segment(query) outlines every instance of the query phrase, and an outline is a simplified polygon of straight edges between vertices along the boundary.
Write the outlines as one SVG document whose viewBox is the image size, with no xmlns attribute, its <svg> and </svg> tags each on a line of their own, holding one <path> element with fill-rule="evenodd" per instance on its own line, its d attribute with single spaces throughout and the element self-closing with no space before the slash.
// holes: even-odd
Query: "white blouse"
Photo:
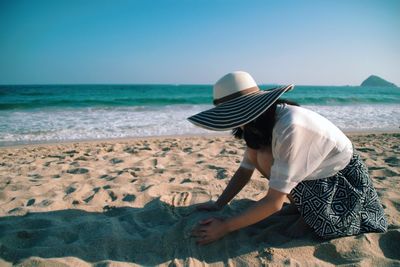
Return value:
<svg viewBox="0 0 400 267">
<path fill-rule="evenodd" d="M 353 154 L 353 149 L 351 141 L 346 137 L 344 133 L 328 120 L 320 115 L 305 108 L 283 104 L 276 107 L 276 121 L 272 135 L 272 148 L 273 162 L 269 182 L 269 186 L 274 189 L 287 194 L 299 183 L 304 180 L 313 180 L 332 176 L 347 166 Z M 255 168 L 248 158 L 247 149 L 240 167 L 253 170 Z"/>
</svg>

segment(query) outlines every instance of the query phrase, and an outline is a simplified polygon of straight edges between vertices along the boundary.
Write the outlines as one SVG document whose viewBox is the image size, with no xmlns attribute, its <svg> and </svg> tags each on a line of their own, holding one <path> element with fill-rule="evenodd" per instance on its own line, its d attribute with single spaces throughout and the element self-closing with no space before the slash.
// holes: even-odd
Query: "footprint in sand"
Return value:
<svg viewBox="0 0 400 267">
<path fill-rule="evenodd" d="M 194 151 L 192 151 L 192 147 L 186 147 L 188 148 L 183 148 L 183 151 L 189 154 L 190 154 Z"/>
<path fill-rule="evenodd" d="M 140 192 L 143 192 L 154 186 L 155 185 L 141 185 L 140 188 Z"/>
<path fill-rule="evenodd" d="M 380 170 L 385 168 L 386 167 L 374 166 L 370 166 L 368 168 L 370 171 L 375 170 Z"/>
<path fill-rule="evenodd" d="M 181 192 L 173 194 L 169 204 L 170 204 L 173 206 L 186 206 L 190 203 L 190 199 L 191 193 L 189 192 Z"/>
<path fill-rule="evenodd" d="M 333 244 L 329 242 L 330 243 L 324 243 L 320 245 L 319 244 L 315 250 L 314 255 L 317 258 L 329 263 L 337 265 L 344 264 L 349 264 L 354 263 L 351 259 L 345 258 L 344 258 L 342 254 L 337 251 L 337 247 Z"/>
<path fill-rule="evenodd" d="M 113 152 L 114 150 L 114 146 L 109 146 L 104 148 L 106 152 Z"/>
<path fill-rule="evenodd" d="M 94 198 L 95 194 L 95 193 L 90 196 L 82 200 L 86 203 L 88 203 Z"/>
<path fill-rule="evenodd" d="M 46 167 L 50 166 L 51 163 L 56 161 L 48 161 L 44 163 L 43 166 Z"/>
<path fill-rule="evenodd" d="M 179 183 L 182 184 L 186 183 L 190 183 L 193 181 L 191 179 L 187 178 L 183 180 Z"/>
<path fill-rule="evenodd" d="M 211 198 L 210 195 L 203 191 L 198 191 L 194 190 L 194 191 L 173 192 L 172 194 L 163 195 L 160 199 L 162 201 L 172 206 L 179 207 L 184 207 L 204 202 L 210 201 Z"/>
<path fill-rule="evenodd" d="M 73 186 L 68 186 L 64 192 L 67 194 L 65 195 L 68 195 L 76 191 L 76 188 Z"/>
<path fill-rule="evenodd" d="M 74 150 L 70 150 L 68 151 L 64 151 L 63 153 L 71 155 L 79 153 L 78 151 Z"/>
<path fill-rule="evenodd" d="M 227 178 L 227 172 L 225 168 L 224 170 L 224 168 L 212 165 L 211 165 L 206 166 L 210 169 L 215 170 L 217 171 L 216 178 L 219 179 L 223 179 Z"/>
<path fill-rule="evenodd" d="M 383 168 L 385 169 L 373 170 L 371 172 L 372 176 L 375 177 L 379 176 L 382 177 L 390 177 L 399 175 L 398 173 L 388 168 Z"/>
<path fill-rule="evenodd" d="M 104 179 L 108 181 L 111 181 L 115 179 L 116 177 L 111 176 L 106 174 L 105 174 L 103 175 L 102 175 L 98 178 L 103 179 Z"/>
<path fill-rule="evenodd" d="M 80 165 L 78 162 L 74 161 L 75 162 L 71 162 L 70 165 L 71 166 L 75 167 L 79 167 Z"/>
<path fill-rule="evenodd" d="M 65 156 L 63 155 L 49 155 L 46 157 L 52 158 L 65 159 Z"/>
<path fill-rule="evenodd" d="M 374 148 L 360 147 L 361 148 L 356 148 L 357 151 L 366 152 L 372 152 L 370 151 L 374 152 L 376 150 Z"/>
<path fill-rule="evenodd" d="M 396 200 L 392 200 L 391 202 L 390 200 L 391 206 L 393 206 L 399 213 L 400 211 L 400 204 L 399 202 L 398 204 Z"/>
<path fill-rule="evenodd" d="M 274 257 L 275 252 L 273 248 L 264 248 L 266 249 L 261 249 L 258 254 L 258 258 L 259 256 L 262 260 L 264 258 L 268 260 L 268 261 L 272 261 L 273 259 L 273 255 Z"/>
<path fill-rule="evenodd" d="M 75 160 L 84 161 L 88 161 L 88 158 L 84 156 L 80 156 L 76 158 L 75 159 Z"/>
<path fill-rule="evenodd" d="M 35 199 L 29 199 L 26 205 L 26 206 L 30 206 L 34 204 L 35 203 Z"/>
<path fill-rule="evenodd" d="M 108 195 L 109 195 L 112 201 L 114 201 L 118 198 L 116 194 L 112 191 L 108 191 Z"/>
<path fill-rule="evenodd" d="M 122 200 L 123 201 L 127 202 L 131 202 L 135 201 L 136 197 L 135 195 L 127 194 L 127 196 L 126 194 Z"/>
<path fill-rule="evenodd" d="M 171 150 L 171 148 L 169 147 L 165 147 L 161 149 L 162 151 L 167 152 Z"/>
<path fill-rule="evenodd" d="M 31 177 L 33 179 L 40 179 L 44 177 L 38 174 L 28 174 L 28 177 Z"/>
<path fill-rule="evenodd" d="M 147 150 L 151 151 L 152 149 L 149 147 L 148 146 L 144 146 L 144 147 L 137 148 L 140 150 Z"/>
<path fill-rule="evenodd" d="M 85 168 L 76 168 L 68 170 L 67 169 L 67 173 L 74 174 L 84 174 L 89 172 L 89 170 Z"/>
<path fill-rule="evenodd" d="M 113 158 L 109 161 L 113 164 L 116 164 L 124 162 L 122 159 L 117 158 Z"/>
<path fill-rule="evenodd" d="M 237 151 L 235 150 L 228 150 L 224 148 L 219 152 L 219 155 L 236 155 L 237 153 Z"/>
<path fill-rule="evenodd" d="M 400 159 L 396 157 L 389 157 L 383 160 L 390 166 L 393 167 L 399 167 L 400 165 Z"/>
<path fill-rule="evenodd" d="M 90 192 L 84 195 L 83 197 L 84 199 L 82 200 L 86 203 L 89 203 L 99 191 L 100 189 L 100 187 L 97 187 L 95 188 Z"/>
<path fill-rule="evenodd" d="M 152 159 L 151 162 L 154 167 L 156 167 L 158 163 L 158 160 L 156 159 Z"/>
<path fill-rule="evenodd" d="M 400 237 L 400 229 L 395 229 L 397 230 L 391 230 L 381 235 L 380 239 L 379 240 L 379 245 L 385 257 L 397 260 L 400 260 L 400 252 L 399 254 L 400 248 L 400 241 L 399 243 Z"/>
<path fill-rule="evenodd" d="M 26 214 L 27 212 L 26 210 L 21 207 L 17 207 L 15 208 L 14 208 L 8 211 L 8 214 L 16 215 L 18 216 L 22 216 Z"/>
<path fill-rule="evenodd" d="M 39 202 L 39 206 L 42 207 L 47 207 L 51 205 L 54 201 L 49 199 L 44 199 L 40 204 Z"/>
<path fill-rule="evenodd" d="M 139 152 L 133 147 L 128 147 L 130 146 L 126 147 L 122 150 L 125 152 L 131 154 L 136 154 Z"/>
</svg>

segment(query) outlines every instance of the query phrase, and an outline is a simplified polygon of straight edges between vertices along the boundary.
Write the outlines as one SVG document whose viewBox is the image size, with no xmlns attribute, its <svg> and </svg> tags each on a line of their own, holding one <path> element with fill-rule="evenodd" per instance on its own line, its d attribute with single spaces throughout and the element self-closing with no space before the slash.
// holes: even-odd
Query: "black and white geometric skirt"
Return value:
<svg viewBox="0 0 400 267">
<path fill-rule="evenodd" d="M 387 229 L 387 221 L 384 214 L 384 211 L 376 191 L 368 174 L 368 170 L 358 154 L 354 153 L 350 163 L 342 170 L 335 175 L 331 177 L 316 180 L 304 181 L 298 184 L 291 192 L 294 202 L 306 223 L 313 229 L 318 236 L 325 238 L 332 238 L 353 235 L 370 232 L 385 232 Z"/>
</svg>

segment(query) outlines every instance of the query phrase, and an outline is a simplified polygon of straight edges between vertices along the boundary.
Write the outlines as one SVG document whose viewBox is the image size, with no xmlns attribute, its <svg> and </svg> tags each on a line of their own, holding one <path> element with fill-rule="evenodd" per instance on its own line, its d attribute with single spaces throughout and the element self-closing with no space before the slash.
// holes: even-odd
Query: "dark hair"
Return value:
<svg viewBox="0 0 400 267">
<path fill-rule="evenodd" d="M 258 117 L 254 120 L 244 125 L 244 131 L 239 127 L 232 129 L 232 135 L 236 138 L 240 139 L 244 138 L 247 146 L 254 149 L 259 149 L 262 147 L 266 147 L 271 146 L 272 138 L 272 133 L 275 123 L 275 116 L 276 106 L 279 104 L 286 104 L 290 105 L 299 106 L 297 103 L 289 100 L 282 99 L 278 99 L 274 104 Z"/>
</svg>

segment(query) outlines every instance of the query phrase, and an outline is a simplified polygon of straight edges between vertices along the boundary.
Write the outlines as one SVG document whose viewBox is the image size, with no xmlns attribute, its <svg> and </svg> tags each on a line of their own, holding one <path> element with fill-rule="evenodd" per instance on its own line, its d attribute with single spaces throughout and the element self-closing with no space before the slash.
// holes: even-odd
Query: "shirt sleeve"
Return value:
<svg viewBox="0 0 400 267">
<path fill-rule="evenodd" d="M 284 128 L 276 129 L 275 136 L 275 140 L 273 140 L 272 148 L 274 161 L 271 168 L 270 187 L 278 191 L 288 194 L 298 183 L 302 181 L 315 170 L 316 170 L 332 149 L 334 147 L 334 143 L 330 140 L 321 136 L 316 132 L 299 125 L 291 124 Z"/>
<path fill-rule="evenodd" d="M 251 162 L 248 156 L 248 150 L 246 147 L 242 161 L 240 165 L 240 167 L 250 170 L 254 170 L 255 168 L 255 167 Z"/>
</svg>

